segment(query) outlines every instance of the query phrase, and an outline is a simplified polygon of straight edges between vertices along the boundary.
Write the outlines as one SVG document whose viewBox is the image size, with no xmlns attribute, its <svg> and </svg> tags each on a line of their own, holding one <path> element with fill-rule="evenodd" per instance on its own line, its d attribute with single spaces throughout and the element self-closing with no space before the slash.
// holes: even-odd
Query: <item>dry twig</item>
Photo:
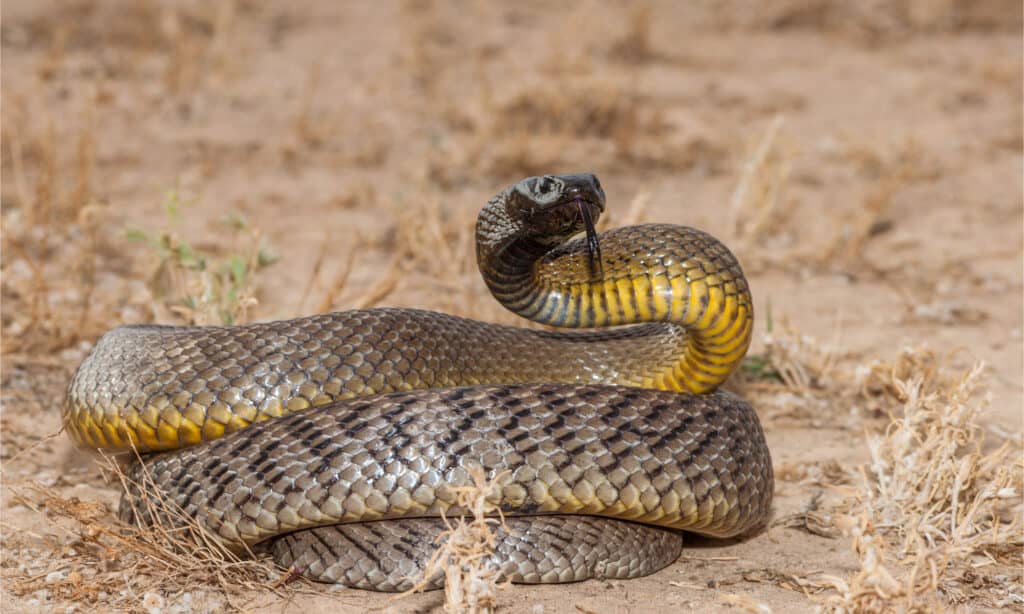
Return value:
<svg viewBox="0 0 1024 614">
<path fill-rule="evenodd" d="M 436 538 L 441 545 L 427 563 L 419 580 L 405 595 L 422 590 L 437 576 L 443 574 L 445 578 L 445 610 L 451 614 L 490 614 L 495 611 L 497 591 L 501 588 L 499 572 L 489 561 L 495 550 L 496 536 L 491 527 L 503 522 L 503 518 L 492 516 L 497 508 L 491 499 L 500 496 L 502 479 L 507 476 L 507 471 L 488 480 L 482 468 L 474 465 L 469 472 L 474 485 L 454 488 L 456 507 L 469 510 L 472 515 L 468 521 L 460 515 L 453 525 L 445 518 L 448 529 Z"/>
</svg>

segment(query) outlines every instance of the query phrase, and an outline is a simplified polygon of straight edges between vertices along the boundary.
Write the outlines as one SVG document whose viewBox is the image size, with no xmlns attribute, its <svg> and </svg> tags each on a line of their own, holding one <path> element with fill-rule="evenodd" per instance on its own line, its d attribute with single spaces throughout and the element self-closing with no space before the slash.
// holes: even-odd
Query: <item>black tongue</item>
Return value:
<svg viewBox="0 0 1024 614">
<path fill-rule="evenodd" d="M 577 199 L 577 204 L 585 229 L 587 241 L 587 245 L 592 281 L 598 281 L 603 278 L 602 261 L 600 247 L 597 233 L 594 222 L 586 202 L 581 199 Z"/>
</svg>

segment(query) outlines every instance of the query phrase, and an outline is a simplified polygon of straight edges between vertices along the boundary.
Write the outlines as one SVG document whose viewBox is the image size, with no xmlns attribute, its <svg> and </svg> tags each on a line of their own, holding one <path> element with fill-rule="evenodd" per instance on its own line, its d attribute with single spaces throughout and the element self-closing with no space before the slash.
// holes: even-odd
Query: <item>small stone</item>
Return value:
<svg viewBox="0 0 1024 614">
<path fill-rule="evenodd" d="M 59 582 L 65 579 L 66 575 L 66 571 L 59 570 L 57 571 L 53 571 L 46 575 L 45 580 L 45 584 L 51 584 Z"/>
<path fill-rule="evenodd" d="M 148 592 L 143 595 L 142 605 L 148 614 L 161 614 L 165 605 L 165 600 L 160 594 L 152 592 Z"/>
<path fill-rule="evenodd" d="M 76 362 L 80 362 L 84 357 L 84 353 L 77 348 L 67 348 L 59 352 L 61 360 L 69 363 Z"/>
<path fill-rule="evenodd" d="M 25 260 L 20 259 L 13 261 L 6 271 L 9 281 L 13 281 L 23 279 L 30 279 L 32 276 L 32 269 Z"/>
</svg>

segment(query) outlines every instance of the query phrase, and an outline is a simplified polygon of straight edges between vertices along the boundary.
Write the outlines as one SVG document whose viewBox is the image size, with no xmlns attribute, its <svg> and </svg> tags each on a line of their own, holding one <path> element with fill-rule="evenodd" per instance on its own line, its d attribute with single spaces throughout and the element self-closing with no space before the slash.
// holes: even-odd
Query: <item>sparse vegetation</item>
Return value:
<svg viewBox="0 0 1024 614">
<path fill-rule="evenodd" d="M 0 389 L 0 458 L 3 462 L 0 574 L 4 611 L 211 611 L 265 608 L 431 610 L 441 597 L 417 594 L 399 600 L 308 585 L 290 572 L 220 552 L 213 544 L 185 551 L 174 534 L 122 527 L 112 513 L 121 473 L 112 465 L 104 478 L 59 433 L 59 405 L 71 372 L 101 333 L 121 323 L 162 322 L 217 324 L 383 304 L 426 308 L 524 326 L 492 300 L 474 268 L 473 219 L 492 192 L 528 173 L 591 170 L 600 175 L 610 199 L 600 227 L 641 222 L 686 223 L 724 238 L 752 279 L 759 328 L 752 352 L 729 385 L 752 401 L 775 448 L 778 517 L 766 534 L 714 550 L 686 551 L 689 560 L 645 580 L 506 592 L 472 562 L 487 549 L 486 482 L 466 494 L 475 517 L 457 520 L 434 564 L 450 575 L 448 602 L 509 611 L 705 611 L 728 608 L 750 611 L 910 612 L 989 608 L 1023 611 L 1020 397 L 1022 199 L 1019 189 L 1021 73 L 1020 3 L 898 0 L 863 7 L 830 0 L 750 6 L 744 2 L 693 3 L 685 12 L 650 3 L 601 7 L 407 1 L 390 14 L 343 3 L 267 6 L 245 1 L 110 4 L 79 0 L 59 6 L 10 0 L 3 15 L 2 218 Z M 272 268 L 269 244 L 284 260 Z"/>
<path fill-rule="evenodd" d="M 242 557 L 228 550 L 199 524 L 153 494 L 156 489 L 142 489 L 142 508 L 135 511 L 155 520 L 150 526 L 127 525 L 116 519 L 104 503 L 63 496 L 52 488 L 32 483 L 26 491 L 14 490 L 15 500 L 31 508 L 75 537 L 53 560 L 22 564 L 27 569 L 42 570 L 11 583 L 9 590 L 19 596 L 34 594 L 41 590 L 88 608 L 110 608 L 122 611 L 151 611 L 169 605 L 173 608 L 242 611 L 244 606 L 232 598 L 241 587 L 263 590 L 282 590 L 289 573 L 263 561 Z M 130 480 L 116 459 L 103 458 L 102 467 L 114 484 L 126 486 Z M 38 550 L 16 538 L 5 541 L 5 549 L 30 561 Z"/>
<path fill-rule="evenodd" d="M 1022 470 L 1020 442 L 1006 442 L 993 449 L 986 445 L 981 420 L 989 398 L 983 389 L 984 366 L 979 364 L 956 380 L 934 380 L 929 372 L 914 372 L 901 380 L 892 370 L 891 382 L 901 406 L 882 433 L 867 436 L 871 458 L 862 470 L 855 495 L 841 504 L 848 513 L 836 516 L 836 525 L 852 537 L 852 547 L 860 561 L 860 569 L 847 579 L 829 579 L 838 594 L 824 599 L 827 610 L 841 612 L 933 611 L 968 603 L 967 586 L 981 569 L 992 565 L 1019 566 L 1024 540 L 1021 500 Z M 985 591 L 969 600 L 973 605 L 1000 608 L 1020 605 L 1020 578 L 1014 579 L 990 580 Z"/>
<path fill-rule="evenodd" d="M 259 230 L 251 227 L 244 217 L 236 213 L 229 213 L 219 222 L 220 233 L 227 236 L 223 243 L 232 244 L 235 250 L 221 256 L 198 249 L 182 238 L 173 229 L 186 209 L 193 205 L 195 201 L 184 201 L 178 189 L 167 191 L 164 206 L 168 227 L 157 233 L 128 228 L 126 235 L 129 240 L 145 244 L 152 250 L 157 259 L 156 269 L 150 276 L 149 285 L 155 297 L 168 307 L 170 312 L 187 324 L 198 325 L 220 324 L 229 325 L 245 322 L 248 310 L 256 304 L 254 275 L 260 270 L 276 261 L 277 257 L 263 239 Z"/>
</svg>

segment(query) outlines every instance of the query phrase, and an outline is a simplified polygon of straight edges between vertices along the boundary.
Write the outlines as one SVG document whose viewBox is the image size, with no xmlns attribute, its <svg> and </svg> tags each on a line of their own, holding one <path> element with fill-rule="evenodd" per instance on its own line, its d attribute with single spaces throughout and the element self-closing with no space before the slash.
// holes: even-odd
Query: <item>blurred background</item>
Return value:
<svg viewBox="0 0 1024 614">
<path fill-rule="evenodd" d="M 39 441 L 41 424 L 59 429 L 56 410 L 70 373 L 103 331 L 122 323 L 222 324 L 378 305 L 416 306 L 508 323 L 517 321 L 492 302 L 475 269 L 471 234 L 476 213 L 491 195 L 528 174 L 586 171 L 598 174 L 609 196 L 605 226 L 649 221 L 685 224 L 709 230 L 733 248 L 751 279 L 758 314 L 756 355 L 770 349 L 782 330 L 829 342 L 823 362 L 887 360 L 921 342 L 962 367 L 983 359 L 992 369 L 993 430 L 1018 433 L 1022 400 L 1022 6 L 1018 0 L 538 2 L 335 2 L 6 0 L 2 10 L 2 314 L 6 457 Z M 824 380 L 807 367 L 795 383 L 812 389 Z M 806 441 L 829 446 L 811 429 Z M 882 411 L 864 402 L 856 412 Z M 802 414 L 798 426 L 817 424 Z"/>
<path fill-rule="evenodd" d="M 288 316 L 388 299 L 466 312 L 482 287 L 463 239 L 485 199 L 526 174 L 590 170 L 607 185 L 611 222 L 628 217 L 701 226 L 728 241 L 752 274 L 784 268 L 801 275 L 837 274 L 849 280 L 907 275 L 907 265 L 942 269 L 962 250 L 1019 243 L 1019 223 L 999 223 L 992 233 L 970 233 L 980 215 L 1019 220 L 1020 86 L 1020 4 L 1012 1 L 786 2 L 526 2 L 504 7 L 485 2 L 300 3 L 286 6 L 233 0 L 212 2 L 5 2 L 3 18 L 4 328 L 7 344 L 35 350 L 68 348 L 119 321 L 227 321 Z M 388 271 L 420 266 L 419 274 L 388 289 Z M 418 292 L 439 282 L 457 290 L 458 297 Z M 904 292 L 932 292 L 914 280 L 895 279 Z M 921 237 L 922 263 L 905 245 Z M 951 238 L 934 257 L 935 235 Z M 199 267 L 214 279 L 193 280 Z"/>
</svg>

